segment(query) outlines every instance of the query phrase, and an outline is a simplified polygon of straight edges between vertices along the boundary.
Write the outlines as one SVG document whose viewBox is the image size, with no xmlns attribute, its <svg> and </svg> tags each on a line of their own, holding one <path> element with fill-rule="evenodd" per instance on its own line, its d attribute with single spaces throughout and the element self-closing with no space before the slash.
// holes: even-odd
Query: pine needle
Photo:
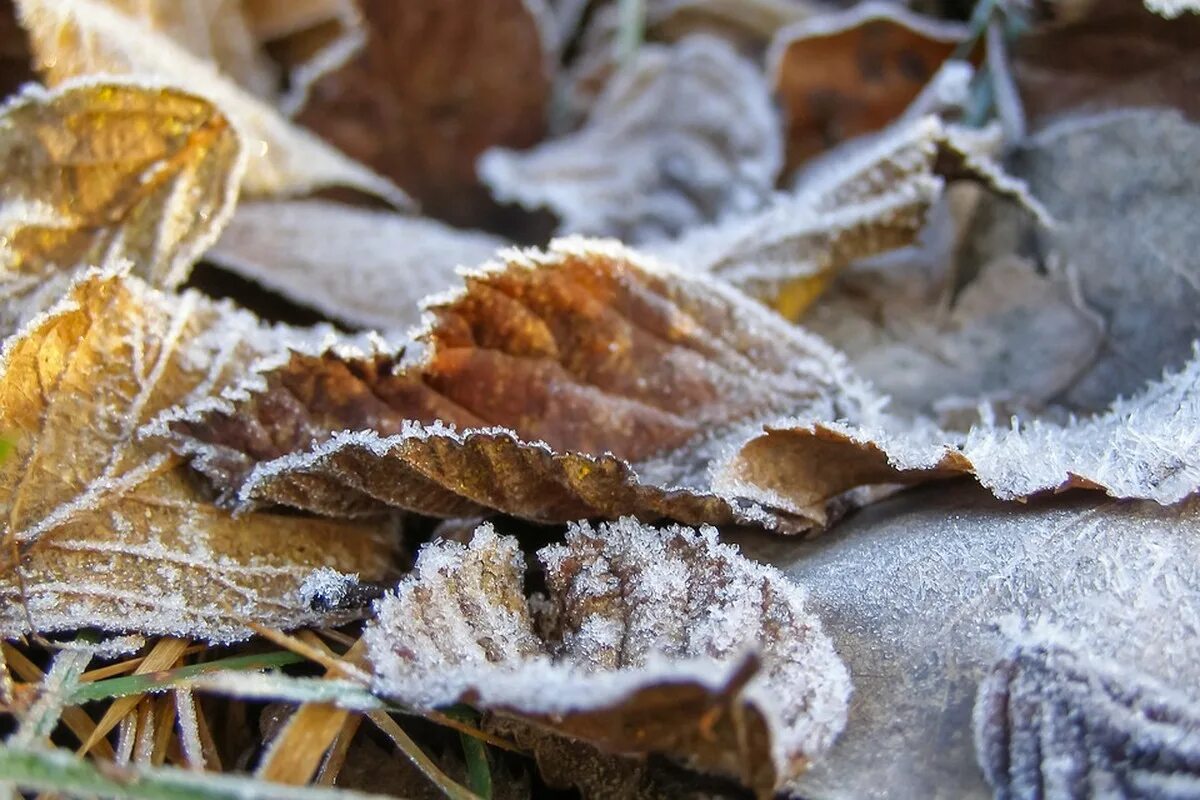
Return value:
<svg viewBox="0 0 1200 800">
<path fill-rule="evenodd" d="M 188 642 L 184 640 L 168 637 L 159 640 L 135 670 L 134 675 L 142 675 L 170 668 L 182 655 L 188 646 Z M 95 729 L 77 752 L 81 755 L 86 754 L 115 727 L 117 723 L 137 706 L 141 696 L 121 697 L 114 701 L 97 724 Z"/>
</svg>

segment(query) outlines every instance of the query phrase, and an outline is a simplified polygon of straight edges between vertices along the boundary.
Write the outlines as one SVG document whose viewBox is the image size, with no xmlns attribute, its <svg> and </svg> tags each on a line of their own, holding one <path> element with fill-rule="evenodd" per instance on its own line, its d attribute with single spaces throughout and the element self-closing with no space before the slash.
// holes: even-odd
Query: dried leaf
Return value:
<svg viewBox="0 0 1200 800">
<path fill-rule="evenodd" d="M 1039 795 L 1050 797 L 1088 797 L 1097 789 L 1129 797 L 1179 797 L 1200 792 L 1200 705 L 1142 676 L 1137 669 L 1107 663 L 1055 643 L 1023 642 L 996 664 L 981 684 L 975 711 L 976 746 L 983 773 L 999 798 Z"/>
<path fill-rule="evenodd" d="M 1161 16 L 1171 19 L 1177 18 L 1186 12 L 1200 13 L 1200 6 L 1193 0 L 1145 0 L 1146 8 Z"/>
<path fill-rule="evenodd" d="M 416 707 L 435 707 L 461 701 L 614 752 L 663 753 L 699 769 L 732 775 L 766 797 L 828 747 L 840 730 L 850 682 L 816 619 L 806 613 L 802 593 L 775 574 L 743 559 L 735 549 L 717 543 L 715 530 L 651 529 L 627 519 L 594 530 L 585 524 L 572 526 L 565 543 L 540 550 L 550 597 L 528 603 L 522 592 L 522 559 L 515 539 L 497 536 L 488 524 L 478 529 L 470 547 L 441 541 L 422 550 L 413 574 L 377 606 L 378 619 L 364 634 L 379 690 Z"/>
<path fill-rule="evenodd" d="M 711 273 L 766 301 L 787 317 L 795 319 L 817 298 L 840 269 L 859 259 L 913 243 L 934 201 L 941 196 L 948 179 L 969 178 L 982 182 L 998 194 L 1014 199 L 1036 220 L 1045 221 L 1046 214 L 1020 183 L 1003 174 L 990 159 L 991 137 L 946 126 L 931 116 L 895 125 L 880 137 L 840 153 L 838 158 L 813 166 L 791 193 L 778 197 L 759 213 L 707 228 L 694 229 L 675 241 L 652 247 L 653 253 L 693 271 Z"/>
<path fill-rule="evenodd" d="M 232 211 L 244 165 L 240 139 L 225 117 L 206 100 L 174 89 L 154 89 L 119 83 L 89 84 L 69 83 L 50 93 L 34 86 L 0 110 L 0 161 L 5 177 L 0 193 L 0 324 L 7 333 L 56 301 L 83 267 L 131 263 L 135 273 L 156 285 L 173 286 L 185 279 L 194 260 L 209 246 Z"/>
<path fill-rule="evenodd" d="M 845 10 L 812 17 L 783 28 L 775 35 L 767 59 L 775 90 L 785 110 L 787 166 L 789 170 L 832 146 L 857 136 L 881 130 L 902 114 L 964 37 L 967 29 L 958 24 L 918 16 L 898 4 L 867 1 Z"/>
<path fill-rule="evenodd" d="M 1095 496 L 1077 495 L 1016 505 L 997 501 L 969 485 L 928 487 L 865 509 L 825 536 L 807 543 L 759 536 L 741 543 L 748 555 L 774 563 L 808 592 L 809 606 L 822 620 L 856 683 L 847 728 L 828 755 L 790 788 L 802 796 L 829 798 L 993 797 L 974 759 L 972 711 L 977 688 L 997 659 L 1010 652 L 1012 638 L 1057 641 L 1085 654 L 1087 664 L 1106 662 L 1135 665 L 1141 674 L 1186 697 L 1192 720 L 1200 706 L 1200 595 L 1191 589 L 1200 584 L 1200 506 L 1194 500 L 1169 509 L 1150 503 L 1096 502 Z M 1079 752 L 1070 728 L 1050 728 L 1044 744 L 1070 759 L 1043 768 L 1086 769 L 1095 750 Z M 1171 755 L 1169 739 L 1149 738 L 1143 756 L 1149 761 Z"/>
<path fill-rule="evenodd" d="M 361 3 L 368 27 L 367 47 L 356 58 L 316 83 L 299 120 L 338 147 L 392 179 L 413 195 L 427 212 L 456 225 L 478 226 L 492 211 L 491 204 L 476 175 L 475 160 L 491 146 L 527 147 L 539 141 L 544 131 L 551 68 L 544 7 L 540 0 L 479 0 L 449 4 L 435 0 L 365 0 Z"/>
<path fill-rule="evenodd" d="M 636 62 L 609 82 L 582 129 L 524 152 L 494 149 L 480 159 L 480 174 L 499 200 L 516 202 L 529 209 L 548 208 L 559 217 L 561 232 L 616 236 L 631 242 L 674 236 L 690 226 L 757 209 L 773 187 L 782 156 L 777 124 L 767 88 L 757 68 L 719 39 L 697 35 L 672 46 L 643 46 Z"/>
<path fill-rule="evenodd" d="M 1086 12 L 1077 19 L 1035 28 L 1015 41 L 1011 69 L 1028 117 L 1037 128 L 1066 113 L 1096 112 L 1136 107 L 1174 107 L 1184 112 L 1194 120 L 1200 117 L 1200 50 L 1195 46 L 1200 39 L 1200 20 L 1191 15 L 1168 21 L 1152 14 L 1140 4 L 1113 0 L 1090 2 Z"/>
<path fill-rule="evenodd" d="M 270 501 L 335 515 L 370 513 L 390 505 L 440 517 L 470 516 L 488 508 L 543 522 L 617 516 L 668 517 L 691 523 L 746 521 L 792 531 L 824 520 L 823 514 L 798 519 L 763 508 L 753 486 L 731 486 L 718 497 L 712 488 L 722 461 L 765 420 L 793 414 L 822 419 L 874 420 L 876 402 L 830 349 L 721 284 L 676 273 L 612 244 L 563 239 L 546 253 L 507 251 L 508 262 L 468 275 L 466 290 L 432 305 L 430 327 L 418 337 L 421 353 L 401 359 L 386 350 L 295 352 L 221 401 L 203 403 L 169 423 L 181 450 L 196 457 L 193 464 L 241 502 Z"/>
<path fill-rule="evenodd" d="M 242 190 L 251 195 L 298 195 L 333 186 L 349 187 L 378 196 L 402 207 L 408 200 L 393 184 L 324 144 L 312 134 L 286 121 L 275 109 L 247 93 L 205 61 L 142 22 L 108 7 L 103 0 L 17 0 L 21 23 L 28 30 L 38 66 L 45 80 L 53 86 L 72 77 L 97 74 L 146 76 L 177 83 L 213 101 L 231 119 L 247 141 L 248 162 Z"/>
<path fill-rule="evenodd" d="M 457 230 L 429 218 L 409 217 L 320 201 L 260 201 L 241 205 L 206 259 L 351 326 L 404 331 L 420 322 L 419 300 L 453 285 L 456 267 L 483 263 L 505 244 L 502 240 L 480 232 Z"/>
<path fill-rule="evenodd" d="M 91 273 L 76 284 L 62 303 L 7 341 L 0 362 L 0 415 L 14 452 L 0 464 L 0 507 L 8 566 L 0 611 L 0 631 L 6 639 L 30 631 L 74 630 L 85 627 L 192 636 L 224 641 L 248 635 L 249 621 L 289 627 L 321 618 L 301 602 L 299 589 L 308 573 L 320 564 L 370 579 L 387 577 L 391 544 L 385 524 L 367 526 L 262 514 L 234 518 L 209 504 L 173 456 L 141 441 L 138 430 L 166 408 L 218 392 L 246 369 L 249 361 L 280 339 L 248 317 L 189 293 L 177 297 L 160 294 L 133 278 Z"/>
</svg>

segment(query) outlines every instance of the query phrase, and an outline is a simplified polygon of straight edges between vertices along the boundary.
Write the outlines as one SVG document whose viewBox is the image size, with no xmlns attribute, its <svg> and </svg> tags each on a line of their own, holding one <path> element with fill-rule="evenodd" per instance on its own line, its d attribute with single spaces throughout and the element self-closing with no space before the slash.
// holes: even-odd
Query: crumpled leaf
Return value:
<svg viewBox="0 0 1200 800">
<path fill-rule="evenodd" d="M 678 239 L 652 247 L 650 252 L 690 270 L 714 274 L 772 305 L 786 317 L 795 319 L 821 294 L 840 269 L 860 259 L 913 243 L 934 201 L 942 195 L 948 180 L 964 177 L 979 181 L 999 194 L 1017 201 L 1023 213 L 1044 224 L 1048 216 L 1020 183 L 1003 174 L 989 157 L 995 142 L 991 136 L 943 125 L 936 117 L 923 117 L 894 126 L 876 139 L 846 151 L 830 161 L 814 166 L 790 193 L 778 197 L 761 212 L 705 228 L 693 229 Z"/>
<path fill-rule="evenodd" d="M 975 710 L 975 736 L 980 765 L 997 798 L 1033 796 L 1084 798 L 1097 790 L 1127 797 L 1166 798 L 1200 793 L 1200 706 L 1141 676 L 1137 668 L 1106 663 L 1052 642 L 1022 642 L 994 666 L 981 684 Z"/>
<path fill-rule="evenodd" d="M 995 500 L 970 485 L 926 487 L 866 508 L 823 537 L 807 542 L 760 536 L 740 538 L 744 553 L 779 566 L 789 578 L 807 590 L 809 606 L 822 620 L 840 655 L 846 660 L 855 685 L 847 727 L 828 755 L 790 787 L 801 796 L 831 798 L 993 797 L 974 759 L 972 709 L 978 685 L 1015 639 L 1053 640 L 1077 650 L 1089 663 L 1135 664 L 1139 673 L 1184 696 L 1193 714 L 1200 705 L 1200 595 L 1191 588 L 1200 585 L 1200 504 L 1193 500 L 1168 508 L 1145 502 L 1101 502 L 1082 494 L 1015 505 Z M 1070 754 L 1073 737 L 1067 729 L 1062 752 Z M 1153 747 L 1143 755 L 1150 759 L 1163 750 Z"/>
<path fill-rule="evenodd" d="M 344 66 L 315 83 L 299 120 L 336 146 L 390 178 L 415 197 L 427 213 L 456 225 L 479 226 L 494 212 L 490 198 L 477 179 L 475 163 L 479 155 L 492 146 L 527 147 L 536 143 L 544 133 L 552 70 L 547 13 L 541 0 L 482 0 L 447 3 L 436 0 L 362 0 L 369 35 L 364 50 Z"/>
<path fill-rule="evenodd" d="M 432 304 L 429 328 L 418 337 L 416 352 L 401 359 L 385 348 L 364 352 L 342 347 L 309 353 L 294 351 L 220 400 L 202 403 L 168 422 L 177 447 L 237 503 L 276 502 L 324 514 L 355 515 L 395 506 L 442 518 L 469 516 L 491 509 L 541 522 L 632 515 L 697 523 L 751 522 L 790 531 L 825 522 L 825 513 L 805 509 L 803 518 L 770 510 L 775 496 L 760 496 L 750 484 L 722 483 L 722 462 L 766 420 L 792 414 L 821 419 L 873 420 L 878 402 L 849 372 L 839 354 L 721 284 L 671 271 L 617 245 L 568 239 L 552 243 L 549 253 L 506 251 L 505 262 L 468 275 L 466 290 Z"/>
<path fill-rule="evenodd" d="M 173 286 L 185 279 L 194 260 L 209 246 L 232 211 L 244 165 L 241 140 L 226 118 L 210 102 L 178 90 L 117 83 L 71 83 L 49 93 L 35 85 L 0 110 L 0 164 L 5 176 L 0 195 L 0 324 L 6 334 L 57 300 L 82 268 L 130 263 L 135 273 L 158 286 Z"/>
<path fill-rule="evenodd" d="M 1033 28 L 1014 42 L 1011 70 L 1027 115 L 1036 130 L 1067 113 L 1092 113 L 1136 107 L 1177 108 L 1194 120 L 1200 117 L 1200 55 L 1195 44 L 1200 38 L 1200 20 L 1191 14 L 1175 19 L 1161 19 L 1141 4 L 1118 0 L 1092 0 L 1077 17 Z M 1173 4 L 1173 0 L 1162 1 L 1164 11 Z"/>
<path fill-rule="evenodd" d="M 321 620 L 301 600 L 299 588 L 313 568 L 323 565 L 367 579 L 388 577 L 392 543 L 385 523 L 362 525 L 262 514 L 234 517 L 210 504 L 173 455 L 140 440 L 139 429 L 171 405 L 198 399 L 229 385 L 266 347 L 279 346 L 279 337 L 247 315 L 189 293 L 168 297 L 135 279 L 92 272 L 76 283 L 63 302 L 6 342 L 0 361 L 0 418 L 12 451 L 0 464 L 0 499 L 6 562 L 0 607 L 0 635 L 91 628 L 227 640 L 248 636 L 250 621 L 288 627 Z"/>
<path fill-rule="evenodd" d="M 565 542 L 539 551 L 550 597 L 527 602 L 522 591 L 523 562 L 515 538 L 497 536 L 488 524 L 478 529 L 469 547 L 441 541 L 423 549 L 413 573 L 377 605 L 377 619 L 364 633 L 378 691 L 421 709 L 463 702 L 614 752 L 663 753 L 699 769 L 735 776 L 765 798 L 827 748 L 840 731 L 850 687 L 848 678 L 816 619 L 806 614 L 803 594 L 772 570 L 759 568 L 716 539 L 716 530 L 648 529 L 629 518 L 596 530 L 585 524 L 571 526 Z"/>
<path fill-rule="evenodd" d="M 672 46 L 647 45 L 639 50 L 636 61 L 609 82 L 582 129 L 523 152 L 493 149 L 479 160 L 480 175 L 499 200 L 518 203 L 529 209 L 547 208 L 559 216 L 559 232 L 616 236 L 629 243 L 675 236 L 688 227 L 757 209 L 771 192 L 780 166 L 781 144 L 768 90 L 757 68 L 721 40 L 708 36 L 692 36 Z"/>
<path fill-rule="evenodd" d="M 957 297 L 949 258 L 918 252 L 905 259 L 889 258 L 845 270 L 800 320 L 805 327 L 845 353 L 857 372 L 890 398 L 889 409 L 902 418 L 926 415 L 949 421 L 983 402 L 1017 412 L 1039 410 L 1072 385 L 1096 357 L 1105 339 L 1102 320 L 1084 306 L 1071 282 L 1040 274 L 1029 261 L 1014 257 L 999 259 L 985 266 Z"/>
<path fill-rule="evenodd" d="M 351 326 L 403 331 L 420 322 L 419 300 L 453 285 L 456 267 L 482 264 L 504 245 L 503 240 L 481 232 L 457 230 L 429 218 L 404 216 L 322 201 L 260 201 L 241 204 L 206 259 Z"/>
<path fill-rule="evenodd" d="M 792 170 L 809 158 L 845 140 L 882 129 L 900 116 L 966 36 L 966 26 L 916 15 L 897 3 L 867 1 L 848 9 L 814 16 L 786 26 L 776 34 L 767 56 L 768 70 L 773 77 L 774 89 L 785 110 L 787 169 Z"/>
<path fill-rule="evenodd" d="M 176 83 L 214 102 L 238 128 L 247 143 L 248 162 L 242 188 L 249 195 L 298 195 L 333 186 L 347 187 L 378 196 L 398 206 L 407 205 L 407 198 L 390 182 L 321 142 L 317 137 L 285 120 L 273 107 L 251 95 L 181 45 L 142 22 L 109 7 L 104 0 L 16 0 L 20 21 L 29 33 L 38 68 L 46 82 L 52 86 L 74 77 L 99 74 L 147 77 Z"/>
<path fill-rule="evenodd" d="M 308 0 L 302 3 L 284 0 L 105 0 L 110 6 L 145 23 L 182 45 L 193 55 L 218 67 L 220 71 L 253 95 L 279 106 L 289 115 L 302 105 L 311 83 L 326 72 L 340 65 L 362 45 L 364 38 L 360 16 L 352 0 Z M 283 73 L 286 67 L 287 91 L 281 91 Z M 282 65 L 275 59 L 284 56 Z"/>
</svg>

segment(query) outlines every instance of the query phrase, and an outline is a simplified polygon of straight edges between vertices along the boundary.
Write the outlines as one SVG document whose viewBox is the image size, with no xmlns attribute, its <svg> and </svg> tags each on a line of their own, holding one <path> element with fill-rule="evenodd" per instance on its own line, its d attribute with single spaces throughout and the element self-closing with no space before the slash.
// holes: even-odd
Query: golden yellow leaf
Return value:
<svg viewBox="0 0 1200 800">
<path fill-rule="evenodd" d="M 5 173 L 0 192 L 0 318 L 6 332 L 55 301 L 83 267 L 115 266 L 130 261 L 134 272 L 157 286 L 173 286 L 185 279 L 193 262 L 213 241 L 233 209 L 243 168 L 241 140 L 225 116 L 206 100 L 179 90 L 118 83 L 74 83 L 49 92 L 33 86 L 0 111 L 0 168 Z"/>
<path fill-rule="evenodd" d="M 116 10 L 101 0 L 17 0 L 21 24 L 28 30 L 38 67 L 47 83 L 54 85 L 73 77 L 98 74 L 133 75 L 182 85 L 214 102 L 233 122 L 245 138 L 248 160 L 242 191 L 255 195 L 298 195 L 333 186 L 349 187 L 381 197 L 397 205 L 407 205 L 407 197 L 390 182 L 320 141 L 316 136 L 284 119 L 272 106 L 248 93 L 208 63 L 150 25 Z"/>
<path fill-rule="evenodd" d="M 164 409 L 218 392 L 283 333 L 260 326 L 251 316 L 190 293 L 167 296 L 134 279 L 94 271 L 73 286 L 64 301 L 7 342 L 0 360 L 0 419 L 13 450 L 0 465 L 0 515 L 7 562 L 0 585 L 0 631 L 6 638 L 29 632 L 92 627 L 223 640 L 249 635 L 248 622 L 293 626 L 320 618 L 301 598 L 300 586 L 315 567 L 326 566 L 368 579 L 389 573 L 391 540 L 383 524 L 364 525 L 265 515 L 234 517 L 210 504 L 171 454 L 142 443 L 139 431 Z"/>
</svg>

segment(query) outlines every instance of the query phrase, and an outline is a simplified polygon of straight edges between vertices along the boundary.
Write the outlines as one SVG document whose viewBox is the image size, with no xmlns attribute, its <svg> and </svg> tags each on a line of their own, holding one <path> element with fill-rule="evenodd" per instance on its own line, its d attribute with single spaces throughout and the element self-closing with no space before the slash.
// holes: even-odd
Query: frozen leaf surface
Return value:
<svg viewBox="0 0 1200 800">
<path fill-rule="evenodd" d="M 424 708 L 464 702 L 612 752 L 661 753 L 699 769 L 731 775 L 766 797 L 826 749 L 840 731 L 850 686 L 845 672 L 816 619 L 806 614 L 803 594 L 773 570 L 759 567 L 717 541 L 715 530 L 652 529 L 627 518 L 595 529 L 583 524 L 571 527 L 565 543 L 540 550 L 549 596 L 527 600 L 522 590 L 523 561 L 515 539 L 497 536 L 487 524 L 478 529 L 470 546 L 440 541 L 422 550 L 414 573 L 378 605 L 377 618 L 365 635 L 378 689 L 403 702 Z"/>
<path fill-rule="evenodd" d="M 611 78 L 582 129 L 523 152 L 493 149 L 480 160 L 480 174 L 499 200 L 515 202 L 530 209 L 547 208 L 559 216 L 561 232 L 616 236 L 631 243 L 674 236 L 689 227 L 758 208 L 770 193 L 781 164 L 781 142 L 767 87 L 757 68 L 720 39 L 696 35 L 671 46 L 651 45 L 642 48 L 632 66 Z"/>
<path fill-rule="evenodd" d="M 787 26 L 776 34 L 767 57 L 775 91 L 785 109 L 788 168 L 795 168 L 809 158 L 847 139 L 881 130 L 901 116 L 967 33 L 962 25 L 919 16 L 896 4 L 871 1 L 840 11 L 816 15 Z"/>
<path fill-rule="evenodd" d="M 1167 509 L 1151 503 L 1096 502 L 1094 496 L 1077 495 L 1016 505 L 995 500 L 968 484 L 920 489 L 864 509 L 837 529 L 810 543 L 759 536 L 741 542 L 746 553 L 774 564 L 808 592 L 808 602 L 849 667 L 854 686 L 847 727 L 829 754 L 792 787 L 802 796 L 829 798 L 985 798 L 993 796 L 974 760 L 972 710 L 977 690 L 995 662 L 1010 651 L 1012 637 L 1050 638 L 1081 653 L 1086 670 L 1102 662 L 1135 665 L 1140 673 L 1184 697 L 1193 720 L 1200 701 L 1200 595 L 1192 589 L 1200 584 L 1200 506 L 1193 500 Z"/>
<path fill-rule="evenodd" d="M 315 83 L 299 120 L 344 151 L 395 181 L 419 201 L 424 211 L 459 226 L 479 226 L 494 213 L 491 201 L 476 174 L 476 158 L 493 145 L 525 149 L 543 137 L 553 68 L 550 39 L 554 36 L 543 0 L 458 0 L 452 4 L 434 0 L 364 0 L 361 4 L 368 32 L 365 48 L 347 64 Z"/>
<path fill-rule="evenodd" d="M 1022 642 L 996 664 L 981 685 L 975 708 L 975 734 L 979 763 L 997 798 L 1040 796 L 1056 798 L 1084 798 L 1102 794 L 1127 797 L 1164 798 L 1193 796 L 1200 792 L 1200 704 L 1145 677 L 1137 669 L 1104 662 L 1053 642 Z"/>
<path fill-rule="evenodd" d="M 302 601 L 299 589 L 311 570 L 322 565 L 369 579 L 387 577 L 391 544 L 383 523 L 369 526 L 266 515 L 232 516 L 208 503 L 174 455 L 140 441 L 139 429 L 169 406 L 201 398 L 230 384 L 277 336 L 248 316 L 194 295 L 166 296 L 131 278 L 91 272 L 72 288 L 64 301 L 6 342 L 0 362 L 0 418 L 13 451 L 0 464 L 0 497 L 6 565 L 0 607 L 0 633 L 7 638 L 30 632 L 89 628 L 227 640 L 248 635 L 247 622 L 292 626 L 318 620 Z"/>
<path fill-rule="evenodd" d="M 38 68 L 51 86 L 73 77 L 101 74 L 146 77 L 182 85 L 215 103 L 232 121 L 246 141 L 248 161 L 242 189 L 250 195 L 297 195 L 335 186 L 353 188 L 404 206 L 408 200 L 394 185 L 320 141 L 316 136 L 284 119 L 276 109 L 241 88 L 212 65 L 164 34 L 98 0 L 18 0 L 17 6 L 22 24 L 28 30 Z"/>
<path fill-rule="evenodd" d="M 243 165 L 240 139 L 225 117 L 206 100 L 177 90 L 145 88 L 129 84 L 74 84 L 49 92 L 33 86 L 0 111 L 0 165 L 6 178 L 0 188 L 0 319 L 6 333 L 55 302 L 84 267 L 131 263 L 136 274 L 157 285 L 174 286 L 185 278 L 194 259 L 210 245 L 232 210 Z"/>
<path fill-rule="evenodd" d="M 485 263 L 505 244 L 501 239 L 479 232 L 458 230 L 428 218 L 404 216 L 322 201 L 261 201 L 242 204 L 206 258 L 350 326 L 404 331 L 420 322 L 420 300 L 456 283 L 455 268 Z"/>
<path fill-rule="evenodd" d="M 431 304 L 429 325 L 403 360 L 385 350 L 294 352 L 223 399 L 201 404 L 170 423 L 181 449 L 195 457 L 193 463 L 241 502 L 271 501 L 322 513 L 359 514 L 391 505 L 441 517 L 470 516 L 488 508 L 543 522 L 617 516 L 668 517 L 689 523 L 746 521 L 792 530 L 825 520 L 823 511 L 800 518 L 767 510 L 750 485 L 717 495 L 712 487 L 724 459 L 765 421 L 788 413 L 820 419 L 874 420 L 876 401 L 832 350 L 729 288 L 700 277 L 685 276 L 616 245 L 569 239 L 554 243 L 548 253 L 505 251 L 506 261 L 467 275 L 465 290 Z"/>
</svg>

